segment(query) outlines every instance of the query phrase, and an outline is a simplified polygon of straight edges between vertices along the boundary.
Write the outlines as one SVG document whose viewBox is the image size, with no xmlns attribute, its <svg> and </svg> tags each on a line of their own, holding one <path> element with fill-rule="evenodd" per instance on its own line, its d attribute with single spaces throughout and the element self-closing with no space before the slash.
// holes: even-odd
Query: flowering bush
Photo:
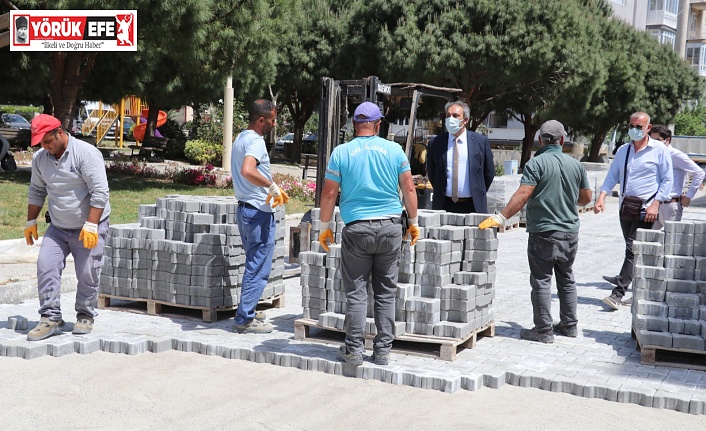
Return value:
<svg viewBox="0 0 706 431">
<path fill-rule="evenodd" d="M 288 194 L 290 198 L 296 198 L 307 201 L 314 201 L 316 190 L 316 183 L 308 180 L 302 180 L 287 174 L 275 174 L 273 177 L 274 182 Z"/>
<path fill-rule="evenodd" d="M 174 177 L 174 182 L 190 185 L 200 185 L 211 186 L 216 185 L 217 175 L 211 171 L 215 170 L 214 166 L 209 164 L 201 168 L 190 168 L 181 170 L 176 173 Z"/>
</svg>

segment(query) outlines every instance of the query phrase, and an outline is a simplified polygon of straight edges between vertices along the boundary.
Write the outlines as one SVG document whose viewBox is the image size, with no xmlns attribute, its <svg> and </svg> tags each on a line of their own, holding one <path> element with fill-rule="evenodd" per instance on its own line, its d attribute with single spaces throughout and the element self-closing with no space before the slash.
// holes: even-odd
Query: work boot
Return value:
<svg viewBox="0 0 706 431">
<path fill-rule="evenodd" d="M 81 335 L 88 334 L 92 331 L 93 327 L 94 319 L 86 315 L 81 314 L 77 316 L 77 321 L 74 325 L 73 329 L 72 334 L 77 335 Z"/>
<path fill-rule="evenodd" d="M 45 339 L 54 335 L 62 334 L 62 329 L 64 325 L 64 320 L 55 321 L 51 321 L 46 317 L 41 317 L 39 323 L 28 333 L 27 338 L 28 341 L 37 341 Z"/>
<path fill-rule="evenodd" d="M 609 296 L 604 298 L 603 301 L 607 306 L 614 310 L 618 310 L 621 304 L 621 298 L 614 294 L 612 294 Z"/>
<path fill-rule="evenodd" d="M 266 315 L 264 311 L 256 310 L 255 312 L 255 316 L 254 318 L 261 321 L 265 321 L 266 319 Z"/>
<path fill-rule="evenodd" d="M 384 366 L 389 364 L 390 355 L 389 353 L 383 354 L 374 352 L 373 355 L 373 360 L 376 365 L 380 365 Z"/>
<path fill-rule="evenodd" d="M 240 333 L 254 333 L 258 334 L 271 333 L 274 329 L 272 325 L 261 320 L 253 319 L 245 325 L 234 325 L 234 330 Z"/>
<path fill-rule="evenodd" d="M 602 277 L 603 279 L 609 283 L 615 286 L 618 286 L 618 282 L 617 277 L 603 276 Z"/>
<path fill-rule="evenodd" d="M 540 333 L 534 328 L 531 329 L 521 329 L 521 334 L 520 332 L 521 339 L 532 341 L 536 341 L 549 344 L 554 342 L 554 336 L 552 330 L 545 332 Z"/>
<path fill-rule="evenodd" d="M 346 346 L 341 346 L 337 354 L 337 359 L 349 365 L 355 366 L 359 366 L 363 364 L 363 359 L 362 354 L 352 354 L 347 352 Z"/>
<path fill-rule="evenodd" d="M 553 327 L 554 332 L 556 332 L 562 335 L 573 338 L 577 337 L 578 333 L 577 328 L 574 324 L 574 326 L 566 326 L 562 323 L 556 323 Z"/>
</svg>

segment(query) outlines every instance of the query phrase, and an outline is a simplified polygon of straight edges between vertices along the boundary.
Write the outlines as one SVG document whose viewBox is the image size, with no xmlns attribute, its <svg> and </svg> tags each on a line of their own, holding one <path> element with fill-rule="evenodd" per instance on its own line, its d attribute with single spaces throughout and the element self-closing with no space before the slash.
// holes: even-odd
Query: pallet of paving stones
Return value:
<svg viewBox="0 0 706 431">
<path fill-rule="evenodd" d="M 662 365 L 702 370 L 706 370 L 706 222 L 665 221 L 663 231 L 638 229 L 633 246 L 635 258 L 635 276 L 632 283 L 633 303 L 631 308 L 633 333 L 641 349 L 641 360 L 643 364 Z"/>
<path fill-rule="evenodd" d="M 215 311 L 234 310 L 239 301 L 245 266 L 245 254 L 236 219 L 238 202 L 234 197 L 166 195 L 153 205 L 139 205 L 138 210 L 138 223 L 115 225 L 110 227 L 104 250 L 99 290 L 106 303 L 112 298 L 146 303 L 153 312 L 161 305 L 186 309 L 203 310 L 204 321 L 216 319 Z M 285 211 L 281 206 L 274 213 L 276 225 L 272 270 L 260 300 L 275 298 L 278 304 L 282 302 L 284 293 Z"/>
<path fill-rule="evenodd" d="M 218 312 L 225 312 L 237 310 L 237 306 L 217 306 L 213 307 L 193 306 L 172 303 L 158 300 L 124 297 L 111 295 L 99 294 L 98 299 L 98 308 L 119 311 L 126 311 L 140 314 L 157 315 L 176 315 L 180 317 L 192 317 L 188 315 L 190 311 L 196 311 L 201 313 L 201 320 L 210 323 L 217 321 L 217 316 Z M 273 297 L 259 300 L 259 304 L 271 304 L 273 308 L 280 308 L 284 307 L 284 293 Z"/>
<path fill-rule="evenodd" d="M 408 354 L 416 356 L 426 356 L 437 357 L 443 360 L 454 361 L 459 348 L 474 348 L 477 342 L 478 336 L 491 337 L 495 336 L 495 327 L 494 322 L 490 322 L 484 327 L 476 330 L 460 339 L 430 335 L 408 334 L 396 335 L 392 348 L 393 352 Z M 311 340 L 335 344 L 342 344 L 344 336 L 344 330 L 337 327 L 322 325 L 317 320 L 302 318 L 294 322 L 295 339 L 300 341 Z M 366 332 L 365 349 L 372 350 L 375 333 Z M 369 322 L 367 330 L 371 330 Z"/>
</svg>

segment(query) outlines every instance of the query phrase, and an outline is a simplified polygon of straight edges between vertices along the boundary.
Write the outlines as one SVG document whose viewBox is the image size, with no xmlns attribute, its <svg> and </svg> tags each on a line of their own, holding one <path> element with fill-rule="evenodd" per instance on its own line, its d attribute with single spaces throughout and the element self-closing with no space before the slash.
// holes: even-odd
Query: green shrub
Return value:
<svg viewBox="0 0 706 431">
<path fill-rule="evenodd" d="M 43 107 L 28 106 L 8 105 L 0 105 L 0 112 L 11 113 L 18 114 L 24 117 L 30 122 L 36 115 L 43 113 Z"/>
<path fill-rule="evenodd" d="M 185 146 L 187 139 L 183 132 L 182 126 L 176 121 L 172 119 L 167 119 L 166 123 L 159 128 L 160 133 L 169 140 L 165 149 L 165 158 L 172 160 L 182 160 L 186 159 L 185 152 Z"/>
<path fill-rule="evenodd" d="M 204 140 L 199 139 L 195 140 L 190 140 L 186 142 L 184 152 L 187 160 L 195 164 L 204 165 L 208 164 L 217 165 L 221 165 L 222 161 L 222 144 L 210 142 Z"/>
<path fill-rule="evenodd" d="M 497 163 L 496 165 L 495 163 L 495 176 L 503 176 L 504 174 L 504 164 Z"/>
</svg>

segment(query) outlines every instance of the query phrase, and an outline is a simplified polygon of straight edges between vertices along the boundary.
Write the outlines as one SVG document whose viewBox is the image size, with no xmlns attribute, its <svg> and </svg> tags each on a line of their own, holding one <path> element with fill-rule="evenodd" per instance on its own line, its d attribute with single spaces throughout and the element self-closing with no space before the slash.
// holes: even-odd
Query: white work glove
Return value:
<svg viewBox="0 0 706 431">
<path fill-rule="evenodd" d="M 268 188 L 268 194 L 275 198 L 280 196 L 281 192 L 279 186 L 274 182 L 272 182 L 270 186 Z"/>
</svg>

